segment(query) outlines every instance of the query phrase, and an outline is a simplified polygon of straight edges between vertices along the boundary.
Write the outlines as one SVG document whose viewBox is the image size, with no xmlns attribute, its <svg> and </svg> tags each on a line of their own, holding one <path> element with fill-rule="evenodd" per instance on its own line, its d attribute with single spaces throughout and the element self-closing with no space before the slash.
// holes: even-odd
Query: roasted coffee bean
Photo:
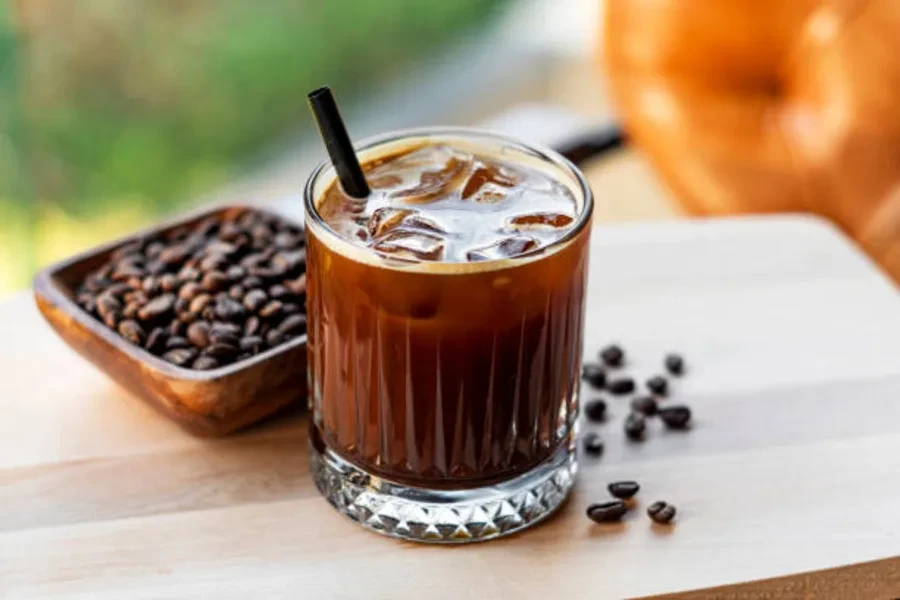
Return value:
<svg viewBox="0 0 900 600">
<path fill-rule="evenodd" d="M 130 302 L 132 303 L 127 303 L 122 311 L 122 315 L 121 315 L 123 319 L 133 319 L 137 318 L 137 314 L 141 306 L 142 305 L 136 302 Z"/>
<path fill-rule="evenodd" d="M 157 327 L 151 331 L 145 344 L 145 348 L 152 353 L 160 353 L 165 347 L 166 340 L 168 336 L 165 330 L 161 327 Z"/>
<path fill-rule="evenodd" d="M 593 522 L 602 523 L 618 522 L 627 513 L 628 508 L 625 502 L 621 500 L 614 500 L 601 503 L 591 504 L 587 509 L 586 514 Z"/>
<path fill-rule="evenodd" d="M 167 265 L 158 260 L 154 260 L 147 263 L 146 270 L 149 275 L 157 276 L 165 273 L 167 269 Z"/>
<path fill-rule="evenodd" d="M 247 276 L 241 281 L 241 285 L 248 290 L 259 288 L 263 286 L 264 282 L 259 277 L 251 276 Z"/>
<path fill-rule="evenodd" d="M 104 277 L 93 276 L 89 276 L 85 281 L 85 286 L 87 290 L 93 293 L 99 293 L 110 284 L 109 280 Z"/>
<path fill-rule="evenodd" d="M 165 247 L 164 243 L 157 241 L 149 243 L 146 247 L 145 252 L 145 256 L 152 259 L 157 257 Z"/>
<path fill-rule="evenodd" d="M 201 271 L 207 272 L 216 271 L 221 271 L 227 269 L 228 262 L 226 258 L 221 255 L 214 254 L 205 257 L 200 261 L 198 265 Z"/>
<path fill-rule="evenodd" d="M 286 280 L 284 284 L 288 289 L 296 295 L 300 296 L 306 294 L 306 276 L 305 274 L 293 280 Z"/>
<path fill-rule="evenodd" d="M 188 326 L 186 334 L 189 341 L 195 346 L 201 349 L 206 347 L 210 342 L 210 324 L 204 321 L 197 321 Z"/>
<path fill-rule="evenodd" d="M 115 268 L 110 277 L 114 281 L 125 281 L 133 278 L 137 278 L 142 281 L 142 279 L 146 274 L 144 269 L 133 264 L 127 263 L 126 264 L 120 265 Z"/>
<path fill-rule="evenodd" d="M 106 314 L 102 316 L 103 321 L 108 327 L 112 329 L 116 329 L 118 323 L 122 316 L 120 311 L 113 311 Z"/>
<path fill-rule="evenodd" d="M 96 311 L 97 303 L 96 298 L 91 295 L 87 295 L 78 299 L 78 303 L 83 309 L 89 313 L 93 313 Z"/>
<path fill-rule="evenodd" d="M 585 414 L 588 420 L 595 422 L 601 422 L 605 420 L 606 415 L 607 405 L 605 401 L 601 399 L 597 399 L 589 402 L 585 406 Z"/>
<path fill-rule="evenodd" d="M 275 254 L 272 259 L 272 266 L 276 268 L 280 269 L 284 272 L 292 271 L 304 263 L 306 259 L 306 250 L 304 249 L 293 251 L 282 251 Z"/>
<path fill-rule="evenodd" d="M 134 290 L 126 293 L 122 298 L 126 303 L 131 304 L 137 304 L 142 306 L 148 302 L 148 296 L 141 290 Z"/>
<path fill-rule="evenodd" d="M 594 363 L 585 363 L 582 368 L 582 378 L 592 386 L 597 389 L 602 389 L 606 384 L 606 373 L 602 366 Z"/>
<path fill-rule="evenodd" d="M 302 310 L 299 304 L 291 303 L 283 303 L 281 310 L 282 314 L 286 316 L 296 314 L 301 312 Z"/>
<path fill-rule="evenodd" d="M 203 355 L 198 357 L 191 365 L 193 369 L 200 370 L 208 370 L 216 368 L 219 366 L 219 362 L 211 356 L 207 356 Z"/>
<path fill-rule="evenodd" d="M 124 283 L 113 283 L 103 290 L 101 295 L 112 296 L 112 297 L 121 298 L 126 294 L 134 291 L 131 287 Z"/>
<path fill-rule="evenodd" d="M 143 277 L 134 276 L 129 278 L 124 282 L 130 289 L 135 290 L 141 291 L 142 281 L 143 283 Z"/>
<path fill-rule="evenodd" d="M 235 245 L 223 240 L 216 240 L 207 245 L 206 251 L 208 255 L 218 255 L 223 257 L 227 257 L 235 253 L 237 249 Z"/>
<path fill-rule="evenodd" d="M 258 311 L 259 316 L 265 319 L 269 319 L 274 317 L 280 313 L 282 304 L 279 300 L 273 300 L 269 302 Z"/>
<path fill-rule="evenodd" d="M 190 312 L 190 303 L 187 299 L 183 298 L 177 298 L 173 308 L 174 312 L 178 315 L 183 315 Z"/>
<path fill-rule="evenodd" d="M 668 382 L 665 377 L 657 375 L 652 377 L 646 381 L 646 387 L 654 394 L 660 396 L 665 396 L 668 391 Z"/>
<path fill-rule="evenodd" d="M 240 319 L 244 316 L 245 310 L 242 304 L 226 296 L 220 296 L 216 297 L 215 312 L 216 317 L 223 320 L 230 321 Z"/>
<path fill-rule="evenodd" d="M 243 299 L 243 304 L 246 309 L 251 312 L 257 312 L 266 302 L 268 298 L 265 292 L 259 289 L 252 289 L 246 293 Z"/>
<path fill-rule="evenodd" d="M 186 324 L 178 320 L 173 320 L 167 325 L 166 331 L 169 336 L 182 336 L 186 330 Z"/>
<path fill-rule="evenodd" d="M 165 352 L 162 357 L 165 360 L 178 366 L 184 366 L 194 359 L 198 353 L 196 349 L 192 348 L 177 348 Z"/>
<path fill-rule="evenodd" d="M 192 301 L 203 292 L 202 286 L 198 283 L 194 281 L 189 281 L 184 283 L 178 293 L 178 297 L 188 301 Z M 195 313 L 200 311 L 191 311 Z"/>
<path fill-rule="evenodd" d="M 276 299 L 281 299 L 289 293 L 286 287 L 280 284 L 276 284 L 269 287 L 268 292 L 269 297 Z"/>
<path fill-rule="evenodd" d="M 220 239 L 227 241 L 233 241 L 238 237 L 243 234 L 244 227 L 241 226 L 233 222 L 224 222 L 221 226 L 219 235 Z"/>
<path fill-rule="evenodd" d="M 633 379 L 625 377 L 607 381 L 606 388 L 609 392 L 615 395 L 626 395 L 632 393 L 636 387 Z"/>
<path fill-rule="evenodd" d="M 178 286 L 178 282 L 176 276 L 172 274 L 164 274 L 159 279 L 161 288 L 163 292 L 172 292 L 176 290 Z"/>
<path fill-rule="evenodd" d="M 240 284 L 236 284 L 229 287 L 228 294 L 230 298 L 236 301 L 242 300 L 245 293 L 244 289 Z"/>
<path fill-rule="evenodd" d="M 206 320 L 211 322 L 216 318 L 214 308 L 215 308 L 212 300 L 200 313 L 201 317 Z"/>
<path fill-rule="evenodd" d="M 143 279 L 141 289 L 146 293 L 151 295 L 155 295 L 159 293 L 161 287 L 159 278 L 153 275 L 149 275 Z"/>
<path fill-rule="evenodd" d="M 238 265 L 233 265 L 227 268 L 226 274 L 230 281 L 237 283 L 241 281 L 246 275 L 246 270 L 242 266 Z"/>
<path fill-rule="evenodd" d="M 239 265 L 249 272 L 250 269 L 258 267 L 267 261 L 267 258 L 261 253 L 254 253 L 248 255 L 241 260 Z"/>
<path fill-rule="evenodd" d="M 301 242 L 297 237 L 287 232 L 282 232 L 275 235 L 273 242 L 276 247 L 284 249 L 289 249 L 294 248 Z"/>
<path fill-rule="evenodd" d="M 260 351 L 264 345 L 264 341 L 261 337 L 255 336 L 247 336 L 240 339 L 239 346 L 241 350 L 256 353 Z"/>
<path fill-rule="evenodd" d="M 138 254 L 142 251 L 144 242 L 141 240 L 135 240 L 124 244 L 111 253 L 110 257 L 112 261 L 117 262 L 122 260 L 128 256 Z"/>
<path fill-rule="evenodd" d="M 629 414 L 624 423 L 624 431 L 627 437 L 633 440 L 638 440 L 642 438 L 644 433 L 646 424 L 645 417 L 639 413 L 633 412 Z"/>
<path fill-rule="evenodd" d="M 639 484 L 634 481 L 618 481 L 608 484 L 607 488 L 611 495 L 620 499 L 628 499 L 636 495 L 640 488 Z"/>
<path fill-rule="evenodd" d="M 673 429 L 684 429 L 688 426 L 691 419 L 691 411 L 689 407 L 681 405 L 671 406 L 660 409 L 659 416 L 668 428 Z"/>
<path fill-rule="evenodd" d="M 659 410 L 658 404 L 654 398 L 649 396 L 643 396 L 632 399 L 631 407 L 634 412 L 640 413 L 646 416 L 653 416 L 657 414 Z"/>
<path fill-rule="evenodd" d="M 305 332 L 307 321 L 305 315 L 293 315 L 286 318 L 276 329 L 284 336 L 301 334 Z"/>
<path fill-rule="evenodd" d="M 205 219 L 197 225 L 193 232 L 195 235 L 206 236 L 215 234 L 219 229 L 220 225 L 220 221 L 218 217 L 213 216 Z"/>
<path fill-rule="evenodd" d="M 661 524 L 668 524 L 672 521 L 676 514 L 676 509 L 674 506 L 663 501 L 656 501 L 647 508 L 647 513 L 654 522 Z"/>
<path fill-rule="evenodd" d="M 223 273 L 219 271 L 210 271 L 204 275 L 201 281 L 201 285 L 205 291 L 216 292 L 223 288 L 228 282 L 227 276 Z"/>
<path fill-rule="evenodd" d="M 684 363 L 683 359 L 680 355 L 672 353 L 667 355 L 664 360 L 664 364 L 668 372 L 673 375 L 677 376 L 682 374 L 684 370 Z"/>
<path fill-rule="evenodd" d="M 166 239 L 170 241 L 178 241 L 182 240 L 187 237 L 190 232 L 189 228 L 186 226 L 180 226 L 173 229 L 166 233 Z"/>
<path fill-rule="evenodd" d="M 194 297 L 189 306 L 189 312 L 200 315 L 212 300 L 212 297 L 208 294 L 202 293 Z"/>
<path fill-rule="evenodd" d="M 161 251 L 158 257 L 159 261 L 171 268 L 184 262 L 188 255 L 188 252 L 185 246 L 181 245 L 177 245 L 175 246 L 171 246 Z"/>
<path fill-rule="evenodd" d="M 220 329 L 214 331 L 210 330 L 209 336 L 210 344 L 221 343 L 233 346 L 239 346 L 239 335 L 231 332 L 227 332 Z"/>
<path fill-rule="evenodd" d="M 244 336 L 255 336 L 260 330 L 261 320 L 256 316 L 252 316 L 247 319 L 244 325 Z"/>
<path fill-rule="evenodd" d="M 280 345 L 284 340 L 283 334 L 276 329 L 271 329 L 273 330 L 268 331 L 265 336 L 266 342 L 269 347 L 274 347 Z"/>
<path fill-rule="evenodd" d="M 174 307 L 176 299 L 174 294 L 169 293 L 157 297 L 151 300 L 139 310 L 138 316 L 142 321 L 146 321 L 160 319 L 170 315 Z"/>
<path fill-rule="evenodd" d="M 97 311 L 102 318 L 106 319 L 109 314 L 114 313 L 119 313 L 122 309 L 122 303 L 112 295 L 102 294 L 97 299 Z"/>
<path fill-rule="evenodd" d="M 620 346 L 613 344 L 603 349 L 600 353 L 599 358 L 608 366 L 613 367 L 617 367 L 621 366 L 624 360 L 624 352 Z"/>
<path fill-rule="evenodd" d="M 120 335 L 132 343 L 140 346 L 144 341 L 145 333 L 142 327 L 135 320 L 128 319 L 120 322 L 117 328 Z"/>
<path fill-rule="evenodd" d="M 205 354 L 220 360 L 227 360 L 234 357 L 238 352 L 238 348 L 234 345 L 222 343 L 212 343 L 203 350 Z"/>
<path fill-rule="evenodd" d="M 239 336 L 241 332 L 241 327 L 236 324 L 219 321 L 211 323 L 211 334 L 216 335 L 230 335 Z"/>
<path fill-rule="evenodd" d="M 166 349 L 185 348 L 190 346 L 190 342 L 183 337 L 179 336 L 171 336 L 166 342 Z"/>
<path fill-rule="evenodd" d="M 599 435 L 593 432 L 592 432 L 582 436 L 582 443 L 585 453 L 595 456 L 598 456 L 603 453 L 604 445 Z"/>
<path fill-rule="evenodd" d="M 191 282 L 195 282 L 199 281 L 202 277 L 202 273 L 198 269 L 188 266 L 184 266 L 179 272 L 177 276 L 179 281 L 183 283 Z"/>
</svg>

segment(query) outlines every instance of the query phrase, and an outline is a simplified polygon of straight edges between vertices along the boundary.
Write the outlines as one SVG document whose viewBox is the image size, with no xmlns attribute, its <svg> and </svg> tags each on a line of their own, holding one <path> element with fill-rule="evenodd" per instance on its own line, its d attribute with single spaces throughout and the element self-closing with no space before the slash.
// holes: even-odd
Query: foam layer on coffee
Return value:
<svg viewBox="0 0 900 600">
<path fill-rule="evenodd" d="M 569 189 L 545 172 L 522 164 L 503 161 L 448 144 L 421 144 L 366 162 L 363 167 L 373 193 L 361 200 L 348 197 L 335 180 L 317 202 L 317 211 L 326 224 L 339 235 L 354 244 L 403 261 L 421 262 L 468 263 L 516 257 L 549 245 L 565 236 L 576 224 L 579 207 Z"/>
</svg>

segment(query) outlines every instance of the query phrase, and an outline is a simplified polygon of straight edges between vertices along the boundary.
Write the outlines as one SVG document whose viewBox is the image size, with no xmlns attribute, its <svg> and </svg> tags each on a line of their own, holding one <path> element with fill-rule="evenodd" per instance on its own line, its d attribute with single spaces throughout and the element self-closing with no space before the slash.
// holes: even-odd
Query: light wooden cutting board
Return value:
<svg viewBox="0 0 900 600">
<path fill-rule="evenodd" d="M 600 428 L 607 450 L 600 460 L 584 460 L 575 494 L 559 515 L 541 526 L 508 539 L 453 549 L 401 543 L 365 531 L 337 514 L 318 496 L 309 477 L 305 453 L 305 416 L 296 414 L 228 440 L 213 442 L 191 438 L 113 385 L 56 339 L 24 294 L 0 306 L 0 598 L 250 598 L 616 598 L 702 589 L 900 556 L 900 295 L 875 267 L 830 226 L 804 216 L 595 227 L 586 336 L 587 356 L 614 339 L 629 352 L 629 372 L 642 378 L 658 371 L 664 352 L 677 349 L 687 357 L 688 373 L 674 384 L 672 402 L 685 402 L 695 410 L 695 426 L 689 433 L 663 432 L 654 423 L 644 444 L 626 443 L 619 427 L 628 401 L 610 398 L 611 423 Z M 890 561 L 705 593 L 697 597 L 888 597 L 900 595 L 900 560 Z M 675 527 L 653 527 L 641 508 L 617 526 L 597 526 L 584 517 L 585 506 L 604 497 L 609 480 L 638 479 L 642 507 L 659 498 L 679 508 Z"/>
</svg>

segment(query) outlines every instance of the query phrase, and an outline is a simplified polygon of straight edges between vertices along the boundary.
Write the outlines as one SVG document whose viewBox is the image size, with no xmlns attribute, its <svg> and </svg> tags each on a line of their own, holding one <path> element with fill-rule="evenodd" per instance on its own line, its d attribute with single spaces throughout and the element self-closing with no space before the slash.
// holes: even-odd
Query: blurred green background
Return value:
<svg viewBox="0 0 900 600">
<path fill-rule="evenodd" d="M 326 82 L 339 91 L 343 101 L 363 101 L 367 93 L 401 77 L 406 67 L 474 28 L 483 27 L 507 0 L 166 0 L 127 2 L 123 0 L 19 0 L 0 3 L 0 294 L 27 286 L 33 273 L 43 265 L 110 238 L 144 226 L 251 170 L 272 150 L 306 134 L 311 127 L 305 100 L 305 92 Z"/>
</svg>

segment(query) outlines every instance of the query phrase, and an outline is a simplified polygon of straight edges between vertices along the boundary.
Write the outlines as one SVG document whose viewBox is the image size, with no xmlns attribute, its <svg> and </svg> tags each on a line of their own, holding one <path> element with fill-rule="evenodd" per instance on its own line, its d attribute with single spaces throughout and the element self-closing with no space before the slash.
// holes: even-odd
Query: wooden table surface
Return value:
<svg viewBox="0 0 900 600">
<path fill-rule="evenodd" d="M 874 598 L 900 595 L 900 564 L 894 560 L 785 579 L 781 576 L 900 556 L 900 294 L 868 261 L 828 225 L 802 216 L 596 227 L 594 235 L 586 340 L 588 355 L 610 340 L 619 340 L 630 353 L 630 372 L 642 377 L 656 371 L 664 352 L 677 348 L 687 357 L 689 373 L 674 384 L 672 402 L 685 401 L 695 410 L 695 427 L 688 433 L 663 432 L 654 423 L 644 444 L 626 443 L 619 426 L 627 401 L 611 399 L 612 422 L 599 428 L 607 443 L 600 460 L 584 460 L 574 496 L 558 515 L 544 524 L 509 539 L 453 548 L 402 543 L 370 533 L 337 514 L 318 495 L 309 476 L 305 450 L 305 416 L 300 412 L 224 441 L 194 440 L 115 386 L 64 346 L 40 319 L 28 296 L 21 295 L 0 306 L 0 598 L 361 598 L 601 598 L 661 594 L 774 578 L 730 590 L 731 597 L 798 597 L 818 590 L 825 597 Z M 662 498 L 678 505 L 675 527 L 653 527 L 641 509 L 617 526 L 598 526 L 584 518 L 586 504 L 604 498 L 606 482 L 627 478 L 641 482 L 640 505 Z M 727 597 L 720 589 L 698 597 Z"/>
</svg>

